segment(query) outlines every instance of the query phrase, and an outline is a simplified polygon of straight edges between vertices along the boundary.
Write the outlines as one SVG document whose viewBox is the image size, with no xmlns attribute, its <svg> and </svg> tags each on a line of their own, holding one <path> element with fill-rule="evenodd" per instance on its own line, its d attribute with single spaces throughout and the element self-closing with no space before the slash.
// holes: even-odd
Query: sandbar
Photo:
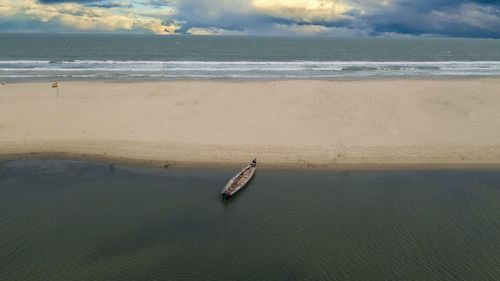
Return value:
<svg viewBox="0 0 500 281">
<path fill-rule="evenodd" d="M 256 157 L 260 165 L 271 167 L 344 169 L 375 169 L 500 167 L 500 78 L 469 78 L 465 79 L 381 79 L 350 81 L 287 80 L 283 81 L 173 81 L 151 82 L 59 82 L 59 98 L 50 83 L 16 83 L 0 85 L 0 159 L 7 160 L 26 158 L 64 158 L 142 164 L 167 167 L 189 165 L 225 166 L 240 165 Z"/>
</svg>

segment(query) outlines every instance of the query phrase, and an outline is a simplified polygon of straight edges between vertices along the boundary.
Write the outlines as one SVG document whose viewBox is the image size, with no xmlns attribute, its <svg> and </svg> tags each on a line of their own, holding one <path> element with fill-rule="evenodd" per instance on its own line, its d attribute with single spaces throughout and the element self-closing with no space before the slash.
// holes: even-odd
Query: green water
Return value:
<svg viewBox="0 0 500 281">
<path fill-rule="evenodd" d="M 197 80 L 221 80 L 348 79 L 419 77 L 500 77 L 500 40 L 435 38 L 358 38 L 215 36 L 162 36 L 119 34 L 0 34 L 0 82 L 65 81 L 89 81 L 102 80 L 106 81 Z"/>
<path fill-rule="evenodd" d="M 148 169 L 63 161 L 16 161 L 0 163 L 0 280 L 135 280 L 433 280 L 500 280 L 500 171 L 408 171 L 380 172 L 285 171 L 259 170 L 253 183 L 230 201 L 221 202 L 218 192 L 235 171 L 228 169 Z"/>
<path fill-rule="evenodd" d="M 0 60 L 49 60 L 53 61 L 90 60 L 119 61 L 123 60 L 142 61 L 290 61 L 457 61 L 500 61 L 500 40 L 480 39 L 432 38 L 349 38 L 315 37 L 265 37 L 243 36 L 167 36 L 116 34 L 13 34 L 5 33 L 0 35 Z"/>
</svg>

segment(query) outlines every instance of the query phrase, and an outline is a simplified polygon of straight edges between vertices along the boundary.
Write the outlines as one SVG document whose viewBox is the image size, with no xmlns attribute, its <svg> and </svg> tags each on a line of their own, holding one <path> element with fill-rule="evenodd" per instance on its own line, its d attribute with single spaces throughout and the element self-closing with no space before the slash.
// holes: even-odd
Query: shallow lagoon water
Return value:
<svg viewBox="0 0 500 281">
<path fill-rule="evenodd" d="M 219 199 L 219 190 L 237 170 L 229 169 L 158 169 L 117 166 L 73 161 L 13 161 L 0 163 L 0 280 L 275 280 L 500 280 L 500 171 L 299 171 L 259 170 L 252 184 L 228 202 Z"/>
</svg>

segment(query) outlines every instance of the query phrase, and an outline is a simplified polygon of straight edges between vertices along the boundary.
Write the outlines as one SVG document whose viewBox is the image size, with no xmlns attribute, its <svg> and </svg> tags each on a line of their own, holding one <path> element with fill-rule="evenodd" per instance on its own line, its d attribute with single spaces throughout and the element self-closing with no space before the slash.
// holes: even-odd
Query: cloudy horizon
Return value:
<svg viewBox="0 0 500 281">
<path fill-rule="evenodd" d="M 350 36 L 435 36 L 485 38 L 500 38 L 500 2 L 484 0 L 423 0 L 419 1 L 401 0 L 223 0 L 216 1 L 202 0 L 135 0 L 131 1 L 107 0 L 0 0 L 0 32 L 100 32 L 208 35 L 283 35 Z"/>
</svg>

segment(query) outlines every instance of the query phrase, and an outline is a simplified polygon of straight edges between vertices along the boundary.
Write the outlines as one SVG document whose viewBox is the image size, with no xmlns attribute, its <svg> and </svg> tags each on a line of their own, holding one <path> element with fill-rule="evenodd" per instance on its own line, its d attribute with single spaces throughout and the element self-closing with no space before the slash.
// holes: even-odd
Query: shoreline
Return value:
<svg viewBox="0 0 500 281">
<path fill-rule="evenodd" d="M 496 80 L 500 79 L 500 76 L 496 75 L 410 75 L 406 76 L 388 76 L 344 77 L 335 77 L 321 78 L 315 77 L 309 78 L 285 78 L 275 79 L 277 78 L 263 79 L 259 78 L 253 79 L 242 79 L 236 78 L 232 79 L 228 78 L 215 79 L 211 78 L 203 79 L 184 78 L 180 79 L 94 79 L 64 79 L 60 80 L 56 79 L 29 80 L 23 81 L 12 81 L 8 82 L 0 80 L 0 86 L 27 84 L 38 84 L 51 83 L 56 81 L 60 83 L 95 83 L 118 84 L 153 83 L 198 82 L 241 83 L 289 82 L 294 81 L 319 82 L 352 82 L 375 81 L 403 81 L 407 80 L 412 81 L 451 81 L 484 80 Z"/>
<path fill-rule="evenodd" d="M 158 168 L 170 169 L 171 168 L 200 168 L 217 169 L 226 168 L 237 169 L 247 164 L 246 162 L 177 161 L 169 161 L 129 158 L 108 155 L 84 154 L 61 152 L 53 152 L 49 153 L 41 152 L 29 152 L 25 153 L 12 153 L 0 154 L 0 162 L 5 162 L 29 160 L 37 160 L 44 161 L 48 160 L 59 161 L 80 161 L 104 164 L 130 166 L 135 167 Z M 258 163 L 258 167 L 267 170 L 312 170 L 335 171 L 395 171 L 456 170 L 500 170 L 500 163 L 350 163 L 316 164 L 284 163 L 279 164 L 265 163 Z"/>
<path fill-rule="evenodd" d="M 23 83 L 0 86 L 0 159 L 7 160 L 39 158 L 85 160 L 162 167 L 166 165 L 177 167 L 239 167 L 256 157 L 260 167 L 296 169 L 364 170 L 445 169 L 500 169 L 500 92 L 500 78 L 425 80 L 415 79 L 335 81 L 313 80 L 229 81 L 110 82 L 60 82 L 61 98 L 57 98 L 49 83 Z"/>
</svg>

